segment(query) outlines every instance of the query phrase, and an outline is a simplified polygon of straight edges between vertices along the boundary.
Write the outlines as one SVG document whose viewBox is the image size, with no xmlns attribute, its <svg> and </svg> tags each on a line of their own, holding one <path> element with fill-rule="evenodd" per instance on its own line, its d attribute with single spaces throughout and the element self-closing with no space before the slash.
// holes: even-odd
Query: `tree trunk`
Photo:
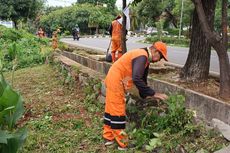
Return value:
<svg viewBox="0 0 230 153">
<path fill-rule="evenodd" d="M 227 51 L 228 45 L 228 37 L 227 33 L 228 33 L 227 27 L 228 25 L 227 20 L 227 16 L 228 2 L 227 0 L 222 0 L 222 32 L 223 44 L 226 48 L 226 52 Z"/>
<path fill-rule="evenodd" d="M 18 29 L 18 27 L 17 20 L 13 20 L 14 28 L 17 29 Z"/>
<path fill-rule="evenodd" d="M 210 60 L 211 50 L 211 46 L 205 36 L 202 30 L 196 10 L 194 9 L 192 24 L 192 30 L 190 46 L 188 57 L 180 75 L 182 79 L 184 79 L 188 81 L 201 81 L 206 80 L 209 74 Z M 210 0 L 202 0 L 203 5 L 204 3 L 205 9 L 205 13 L 208 20 L 210 26 L 212 30 L 214 26 L 215 4 L 216 3 L 210 3 Z"/>
<path fill-rule="evenodd" d="M 96 35 L 100 34 L 99 33 L 99 26 L 97 24 L 96 29 Z"/>
<path fill-rule="evenodd" d="M 225 99 L 230 99 L 230 67 L 228 55 L 226 51 L 224 51 L 224 48 L 217 49 L 221 51 L 217 52 L 219 58 L 220 72 L 220 90 L 219 92 L 221 97 Z"/>
<path fill-rule="evenodd" d="M 222 41 L 221 37 L 211 30 L 204 14 L 204 11 L 203 6 L 201 2 L 201 0 L 193 0 L 194 3 L 196 8 L 201 25 L 201 27 L 207 39 L 213 47 L 217 52 L 219 60 L 220 68 L 220 95 L 221 97 L 226 99 L 230 99 L 230 66 L 229 59 L 226 48 L 227 48 L 225 44 L 225 34 L 223 34 L 223 39 Z M 227 20 L 227 15 L 225 16 L 223 12 L 222 15 L 222 30 L 225 25 L 223 24 L 227 24 L 227 22 L 223 20 Z M 227 11 L 225 6 L 223 4 L 222 7 L 223 11 Z M 217 1 L 215 0 L 209 3 L 214 3 Z M 221 1 L 226 4 L 225 0 Z M 222 33 L 223 32 L 227 32 L 223 30 Z"/>
<path fill-rule="evenodd" d="M 126 17 L 124 13 L 123 13 L 122 28 L 122 51 L 124 55 L 127 51 L 126 42 Z M 123 0 L 123 11 L 125 9 L 126 5 L 126 0 Z"/>
</svg>

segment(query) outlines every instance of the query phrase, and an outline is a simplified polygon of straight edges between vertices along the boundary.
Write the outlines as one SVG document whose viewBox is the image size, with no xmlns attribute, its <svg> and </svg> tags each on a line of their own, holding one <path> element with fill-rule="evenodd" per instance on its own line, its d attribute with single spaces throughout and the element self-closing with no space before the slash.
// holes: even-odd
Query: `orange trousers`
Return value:
<svg viewBox="0 0 230 153">
<path fill-rule="evenodd" d="M 126 115 L 125 108 L 126 106 L 125 101 L 125 97 L 124 88 L 121 82 L 121 78 L 119 73 L 110 69 L 107 76 L 105 81 L 106 87 L 106 97 L 105 108 L 103 132 L 103 137 L 108 140 L 116 140 L 120 147 L 126 147 L 128 143 L 128 137 L 126 133 L 124 132 L 126 121 Z"/>
<path fill-rule="evenodd" d="M 55 49 L 58 47 L 58 42 L 55 40 L 53 40 L 52 43 L 52 48 Z"/>
<path fill-rule="evenodd" d="M 114 62 L 118 59 L 122 56 L 122 53 L 121 40 L 112 40 L 111 51 L 112 58 L 112 62 Z M 118 50 L 118 55 L 117 59 L 116 59 L 115 55 Z"/>
</svg>

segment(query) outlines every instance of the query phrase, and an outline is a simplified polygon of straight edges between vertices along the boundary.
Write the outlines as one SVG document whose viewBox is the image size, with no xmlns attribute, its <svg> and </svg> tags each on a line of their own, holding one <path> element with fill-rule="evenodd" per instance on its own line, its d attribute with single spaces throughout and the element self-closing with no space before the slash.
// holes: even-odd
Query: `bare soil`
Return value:
<svg viewBox="0 0 230 153">
<path fill-rule="evenodd" d="M 159 70 L 158 70 L 157 74 L 156 72 L 150 74 L 149 76 L 153 78 L 154 78 L 175 84 L 180 86 L 186 89 L 194 90 L 195 91 L 215 98 L 223 101 L 227 103 L 230 103 L 230 101 L 228 101 L 220 97 L 219 94 L 220 84 L 219 79 L 213 77 L 209 77 L 206 81 L 201 81 L 197 80 L 196 82 L 188 82 L 184 80 L 181 80 L 179 76 L 180 70 L 179 68 L 171 69 L 167 71 L 164 67 L 163 71 Z"/>
</svg>

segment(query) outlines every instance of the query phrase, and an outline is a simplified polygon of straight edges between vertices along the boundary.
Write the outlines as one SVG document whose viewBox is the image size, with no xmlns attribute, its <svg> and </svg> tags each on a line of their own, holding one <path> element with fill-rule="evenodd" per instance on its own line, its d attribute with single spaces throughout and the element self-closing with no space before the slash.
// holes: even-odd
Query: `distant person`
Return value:
<svg viewBox="0 0 230 153">
<path fill-rule="evenodd" d="M 122 19 L 120 15 L 118 15 L 112 22 L 109 28 L 109 32 L 111 36 L 111 43 L 112 41 L 111 48 L 112 62 L 114 62 L 122 56 L 122 48 L 121 44 L 122 30 Z M 115 55 L 116 57 L 116 52 L 118 52 L 118 56 L 117 59 L 116 59 Z"/>
<path fill-rule="evenodd" d="M 40 39 L 41 38 L 45 37 L 45 33 L 42 28 L 39 28 L 38 33 L 37 31 L 37 35 Z"/>
<path fill-rule="evenodd" d="M 72 30 L 73 39 L 78 41 L 79 39 L 79 35 L 80 29 L 77 24 Z"/>
<path fill-rule="evenodd" d="M 54 31 L 52 37 L 52 48 L 55 50 L 58 46 L 58 42 L 57 33 L 58 32 Z"/>
<path fill-rule="evenodd" d="M 55 51 L 56 48 L 58 48 L 58 32 L 61 30 L 57 30 L 53 32 L 52 39 L 52 47 Z"/>
</svg>

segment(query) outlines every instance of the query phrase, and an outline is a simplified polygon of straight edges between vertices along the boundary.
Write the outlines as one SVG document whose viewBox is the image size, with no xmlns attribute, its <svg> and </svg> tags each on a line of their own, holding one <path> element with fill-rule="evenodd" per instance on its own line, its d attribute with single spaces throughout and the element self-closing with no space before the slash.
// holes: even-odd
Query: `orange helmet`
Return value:
<svg viewBox="0 0 230 153">
<path fill-rule="evenodd" d="M 156 41 L 158 42 L 153 43 L 154 48 L 158 51 L 161 52 L 161 53 L 166 61 L 168 61 L 167 54 L 167 48 L 166 44 L 160 41 Z"/>
</svg>

